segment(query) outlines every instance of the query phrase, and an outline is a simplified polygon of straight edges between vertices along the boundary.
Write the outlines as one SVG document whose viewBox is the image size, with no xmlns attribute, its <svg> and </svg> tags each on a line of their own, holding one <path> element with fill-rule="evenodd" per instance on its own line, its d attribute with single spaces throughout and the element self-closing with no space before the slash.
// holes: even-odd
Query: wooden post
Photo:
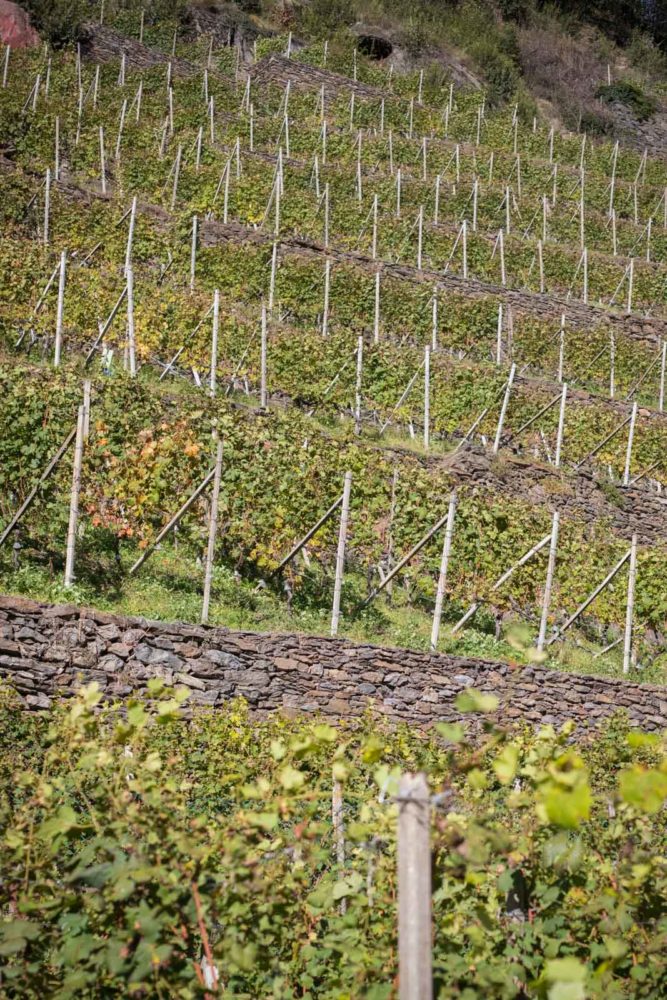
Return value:
<svg viewBox="0 0 667 1000">
<path fill-rule="evenodd" d="M 423 438 L 425 451 L 428 451 L 430 444 L 430 347 L 426 346 L 424 350 L 424 419 Z"/>
<path fill-rule="evenodd" d="M 433 1000 L 432 951 L 432 904 L 429 791 L 425 774 L 402 774 L 399 786 L 398 802 L 399 806 L 397 843 L 398 865 L 398 937 L 399 959 L 399 1000 Z"/>
<path fill-rule="evenodd" d="M 261 317 L 261 341 L 260 364 L 260 408 L 265 411 L 267 407 L 267 313 L 265 304 L 262 302 Z"/>
<path fill-rule="evenodd" d="M 51 172 L 50 168 L 47 168 L 45 182 L 45 192 L 44 213 L 43 240 L 44 246 L 48 246 L 49 242 L 50 203 L 51 183 Z"/>
<path fill-rule="evenodd" d="M 328 257 L 325 262 L 324 291 L 323 313 L 322 322 L 322 335 L 327 338 L 328 334 L 330 303 L 331 266 L 331 261 Z"/>
<path fill-rule="evenodd" d="M 439 329 L 438 308 L 437 286 L 434 286 L 432 301 L 432 337 L 431 348 L 434 353 L 438 347 L 438 333 Z"/>
<path fill-rule="evenodd" d="M 171 201 L 171 206 L 170 204 L 171 211 L 175 211 L 176 204 L 182 157 L 182 145 L 179 144 L 176 157 L 174 169 L 174 176 Z"/>
<path fill-rule="evenodd" d="M 269 285 L 268 306 L 269 312 L 273 311 L 275 296 L 277 265 L 278 245 L 276 241 L 273 241 Z"/>
<path fill-rule="evenodd" d="M 440 190 L 441 184 L 441 175 L 438 173 L 435 178 L 434 205 L 433 224 L 437 226 L 439 223 Z"/>
<path fill-rule="evenodd" d="M 430 644 L 431 651 L 436 651 L 438 643 L 447 578 L 448 567 L 451 553 L 457 498 L 454 492 L 450 498 L 446 529 L 441 559 L 434 612 Z"/>
<path fill-rule="evenodd" d="M 130 376 L 135 378 L 136 374 L 135 326 L 134 321 L 134 297 L 133 270 L 130 266 L 126 271 L 127 303 L 127 329 L 130 371 Z"/>
<path fill-rule="evenodd" d="M 134 234 L 136 221 L 137 203 L 137 197 L 134 195 L 131 208 L 127 243 L 126 248 L 125 265 L 126 271 L 132 264 L 132 251 Z"/>
<path fill-rule="evenodd" d="M 205 569 L 204 588 L 201 621 L 202 624 L 208 624 L 214 558 L 218 521 L 218 513 L 223 453 L 223 440 L 218 440 L 217 444 L 216 461 L 210 512 L 208 542 Z"/>
<path fill-rule="evenodd" d="M 218 346 L 219 324 L 219 310 L 220 298 L 219 291 L 217 288 L 214 293 L 211 351 L 210 380 L 210 396 L 215 398 L 217 386 L 217 360 Z"/>
<path fill-rule="evenodd" d="M 54 358 L 54 367 L 58 367 L 60 363 L 62 351 L 63 329 L 64 305 L 64 299 L 66 276 L 66 253 L 64 250 L 61 254 L 59 274 L 59 281 L 56 324 Z"/>
<path fill-rule="evenodd" d="M 372 241 L 372 257 L 375 261 L 377 257 L 378 218 L 378 198 L 377 194 L 374 194 L 373 199 L 373 218 Z"/>
<path fill-rule="evenodd" d="M 190 267 L 190 292 L 193 293 L 195 288 L 196 254 L 197 250 L 198 222 L 197 215 L 193 215 L 192 220 L 191 254 Z"/>
<path fill-rule="evenodd" d="M 115 159 L 118 164 L 120 160 L 122 137 L 124 126 L 127 109 L 127 99 L 124 99 L 121 109 L 119 121 L 119 126 L 115 150 Z"/>
<path fill-rule="evenodd" d="M 65 572 L 64 583 L 65 587 L 71 587 L 74 581 L 74 568 L 76 537 L 77 532 L 84 442 L 84 433 L 86 417 L 85 406 L 81 405 L 78 411 L 78 415 L 73 468 L 72 486 L 71 490 L 69 520 L 67 539 Z"/>
<path fill-rule="evenodd" d="M 423 237 L 423 219 L 424 209 L 423 211 L 423 204 L 419 209 L 417 224 L 418 222 L 418 236 L 417 259 L 417 269 L 421 271 L 422 269 L 422 259 Z"/>
<path fill-rule="evenodd" d="M 634 258 L 631 257 L 629 267 L 628 294 L 627 305 L 627 312 L 631 313 L 632 309 L 634 278 Z"/>
<path fill-rule="evenodd" d="M 610 375 L 609 396 L 613 401 L 615 394 L 615 338 L 613 330 L 610 333 Z"/>
<path fill-rule="evenodd" d="M 508 406 L 514 378 L 516 369 L 516 365 L 512 363 L 508 380 L 502 404 L 493 447 L 493 454 L 497 454 L 499 449 L 502 434 L 503 426 Z"/>
<path fill-rule="evenodd" d="M 462 223 L 461 233 L 462 231 L 462 244 L 463 266 L 463 278 L 468 279 L 468 264 L 467 241 L 467 230 L 468 224 L 465 218 Z"/>
<path fill-rule="evenodd" d="M 557 377 L 559 382 L 563 383 L 564 363 L 565 341 L 565 316 L 564 312 L 561 316 L 561 322 L 559 334 L 559 355 L 558 372 Z"/>
<path fill-rule="evenodd" d="M 503 306 L 500 302 L 498 309 L 498 314 L 496 338 L 496 365 L 500 367 L 502 360 L 502 344 L 503 322 Z"/>
<path fill-rule="evenodd" d="M 396 172 L 396 207 L 395 214 L 396 218 L 401 218 L 401 168 L 399 167 Z"/>
<path fill-rule="evenodd" d="M 55 122 L 54 155 L 54 181 L 58 182 L 60 179 L 60 117 L 56 115 Z"/>
<path fill-rule="evenodd" d="M 102 194 L 106 195 L 107 191 L 106 180 L 106 166 L 104 140 L 104 127 L 100 125 L 99 132 L 100 159 L 101 181 L 101 186 Z"/>
<path fill-rule="evenodd" d="M 355 391 L 355 416 L 354 431 L 356 435 L 360 435 L 361 431 L 361 419 L 362 397 L 361 389 L 362 383 L 363 357 L 363 336 L 358 337 Z"/>
<path fill-rule="evenodd" d="M 325 185 L 324 198 L 324 248 L 329 249 L 329 223 L 330 201 L 330 185 L 328 180 Z"/>
<path fill-rule="evenodd" d="M 553 517 L 551 538 L 545 586 L 543 597 L 542 610 L 537 646 L 538 651 L 542 652 L 545 644 L 546 635 L 555 567 L 556 562 L 559 528 L 559 512 L 554 512 Z"/>
<path fill-rule="evenodd" d="M 333 601 L 330 635 L 334 638 L 338 632 L 340 613 L 340 602 L 345 559 L 345 552 L 349 515 L 352 474 L 349 470 L 345 475 L 337 552 Z"/>
<path fill-rule="evenodd" d="M 659 405 L 658 407 L 661 414 L 664 410 L 665 386 L 665 378 L 667 359 L 667 340 L 663 340 L 662 342 L 661 365 L 659 391 Z"/>
<path fill-rule="evenodd" d="M 227 225 L 228 221 L 229 190 L 230 186 L 231 162 L 231 156 L 227 161 L 224 170 L 224 184 L 223 207 L 223 224 Z"/>
<path fill-rule="evenodd" d="M 5 55 L 3 67 L 2 85 L 2 89 L 6 89 L 8 80 L 9 60 L 10 59 L 11 47 L 10 45 L 6 45 L 5 50 Z"/>
<path fill-rule="evenodd" d="M 343 805 L 343 790 L 342 785 L 339 781 L 334 779 L 332 789 L 332 819 L 333 833 L 336 856 L 336 862 L 339 868 L 339 877 L 341 877 L 345 862 L 344 816 Z M 340 901 L 340 911 L 343 915 L 346 911 L 346 900 L 344 896 Z"/>
<path fill-rule="evenodd" d="M 633 405 L 630 423 L 627 447 L 623 481 L 623 485 L 626 486 L 629 484 L 630 469 L 635 428 L 637 415 L 638 404 L 635 402 Z"/>
<path fill-rule="evenodd" d="M 504 247 L 504 234 L 502 229 L 500 229 L 498 238 L 499 252 L 501 271 L 501 283 L 504 288 L 507 283 Z"/>
<path fill-rule="evenodd" d="M 624 641 L 623 674 L 629 674 L 632 658 L 634 607 L 635 592 L 637 568 L 637 535 L 635 532 L 632 537 L 628 583 Z"/>
<path fill-rule="evenodd" d="M 373 341 L 375 344 L 379 343 L 380 317 L 380 271 L 378 270 L 375 276 L 375 297 L 374 320 L 374 326 Z"/>
<path fill-rule="evenodd" d="M 561 402 L 559 414 L 559 419 L 554 463 L 556 468 L 560 468 L 561 461 L 562 447 L 564 429 L 565 413 L 567 393 L 567 383 L 563 383 Z"/>
</svg>

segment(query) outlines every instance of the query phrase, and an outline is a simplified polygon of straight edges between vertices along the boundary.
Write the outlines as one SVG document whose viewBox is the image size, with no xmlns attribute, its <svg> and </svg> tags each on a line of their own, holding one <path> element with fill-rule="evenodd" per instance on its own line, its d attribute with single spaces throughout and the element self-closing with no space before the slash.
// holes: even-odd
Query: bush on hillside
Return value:
<svg viewBox="0 0 667 1000">
<path fill-rule="evenodd" d="M 608 103 L 620 102 L 629 108 L 638 120 L 643 121 L 651 117 L 657 109 L 657 103 L 653 97 L 644 93 L 636 84 L 626 80 L 620 80 L 611 84 L 600 86 L 596 92 L 596 97 Z"/>
</svg>

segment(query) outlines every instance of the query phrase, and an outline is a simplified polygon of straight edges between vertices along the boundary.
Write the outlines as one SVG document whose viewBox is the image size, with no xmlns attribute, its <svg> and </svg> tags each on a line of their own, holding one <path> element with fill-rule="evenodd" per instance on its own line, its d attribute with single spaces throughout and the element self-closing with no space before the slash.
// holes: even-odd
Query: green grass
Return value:
<svg viewBox="0 0 667 1000">
<path fill-rule="evenodd" d="M 61 571 L 27 562 L 15 572 L 0 568 L 0 589 L 3 593 L 24 595 L 48 602 L 73 602 L 122 615 L 139 616 L 154 620 L 200 622 L 203 569 L 195 560 L 182 554 L 176 546 L 163 546 L 134 576 L 100 576 L 79 581 L 72 589 L 63 587 Z M 215 569 L 209 623 L 236 630 L 291 632 L 327 636 L 330 628 L 330 607 L 325 601 L 333 586 L 322 586 L 322 577 L 307 573 L 289 601 L 279 586 L 272 587 L 238 577 L 229 567 L 218 565 Z M 429 649 L 432 618 L 432 597 L 420 600 L 397 583 L 390 598 L 382 594 L 370 607 L 355 615 L 354 609 L 365 594 L 365 580 L 353 572 L 345 577 L 339 635 L 354 641 L 424 651 Z M 439 650 L 457 656 L 467 656 L 526 664 L 535 661 L 536 626 L 505 620 L 496 639 L 494 617 L 482 607 L 469 627 L 452 637 L 451 629 L 464 610 L 460 605 L 445 606 Z M 567 642 L 552 645 L 543 666 L 552 669 L 611 677 L 622 677 L 622 646 L 599 658 L 593 657 L 603 646 L 579 631 Z M 657 657 L 638 667 L 628 679 L 659 684 L 667 683 L 666 658 Z"/>
</svg>

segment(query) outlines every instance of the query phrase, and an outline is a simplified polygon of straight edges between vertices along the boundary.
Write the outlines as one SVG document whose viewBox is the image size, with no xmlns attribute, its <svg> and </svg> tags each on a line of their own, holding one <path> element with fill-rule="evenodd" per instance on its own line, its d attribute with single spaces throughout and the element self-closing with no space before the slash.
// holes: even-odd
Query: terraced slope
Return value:
<svg viewBox="0 0 667 1000">
<path fill-rule="evenodd" d="M 225 443 L 212 618 L 226 620 L 230 572 L 252 625 L 258 586 L 288 615 L 297 607 L 317 610 L 316 629 L 329 617 L 339 524 L 330 520 L 280 578 L 274 572 L 284 556 L 340 494 L 345 471 L 353 474 L 342 629 L 379 639 L 397 611 L 415 625 L 408 641 L 425 644 L 440 562 L 439 535 L 399 573 L 390 603 L 379 597 L 373 617 L 358 608 L 391 568 L 444 514 L 453 492 L 458 502 L 445 600 L 443 643 L 457 644 L 448 631 L 473 601 L 480 605 L 476 623 L 502 639 L 510 617 L 528 623 L 514 656 L 529 657 L 544 600 L 547 545 L 500 585 L 496 582 L 561 519 L 548 625 L 552 637 L 638 538 L 634 631 L 624 666 L 644 666 L 660 682 L 665 583 L 665 379 L 667 331 L 667 170 L 663 159 L 521 121 L 513 109 L 489 110 L 483 93 L 384 72 L 358 54 L 352 66 L 315 44 L 286 55 L 287 38 L 258 40 L 249 65 L 234 46 L 196 42 L 149 47 L 112 29 L 91 28 L 80 58 L 72 51 L 9 54 L 7 86 L 0 90 L 1 290 L 0 527 L 8 524 L 75 423 L 86 377 L 92 381 L 90 431 L 84 452 L 76 569 L 82 597 L 123 603 L 129 567 L 212 467 L 217 433 Z M 61 577 L 72 470 L 69 453 L 0 553 L 3 587 L 29 590 Z M 580 618 L 576 641 L 592 653 L 619 641 L 628 614 L 626 568 Z M 204 495 L 179 526 L 177 558 L 198 595 L 209 505 Z M 621 668 L 617 653 L 586 665 L 613 673 Z M 560 641 L 546 647 L 553 666 L 568 647 Z"/>
</svg>

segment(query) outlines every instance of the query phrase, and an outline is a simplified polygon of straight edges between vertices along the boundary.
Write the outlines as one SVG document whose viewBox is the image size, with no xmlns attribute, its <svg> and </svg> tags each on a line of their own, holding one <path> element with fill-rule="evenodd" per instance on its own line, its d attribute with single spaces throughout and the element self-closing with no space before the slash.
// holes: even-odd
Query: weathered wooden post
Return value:
<svg viewBox="0 0 667 1000">
<path fill-rule="evenodd" d="M 542 652 L 545 644 L 551 598 L 557 553 L 558 538 L 559 530 L 559 512 L 553 512 L 552 530 L 545 586 L 543 597 L 542 611 L 537 646 L 538 651 Z"/>
<path fill-rule="evenodd" d="M 84 442 L 84 433 L 86 420 L 85 405 L 80 405 L 78 412 L 78 416 L 73 467 L 73 471 L 66 550 L 66 558 L 64 582 L 65 587 L 71 587 L 74 581 L 74 572 L 75 550 L 78 521 Z"/>
<path fill-rule="evenodd" d="M 433 1000 L 432 951 L 432 902 L 430 828 L 430 804 L 429 791 L 425 774 L 402 774 L 399 786 L 398 805 L 399 809 L 397 845 L 398 863 L 398 930 L 399 952 L 399 1000 Z"/>
<path fill-rule="evenodd" d="M 217 447 L 215 471 L 209 521 L 208 543 L 205 568 L 204 589 L 201 620 L 202 624 L 208 624 L 213 568 L 218 521 L 218 513 L 223 453 L 223 440 L 218 440 Z"/>
<path fill-rule="evenodd" d="M 423 438 L 425 451 L 428 451 L 430 444 L 430 347 L 425 345 L 424 354 L 424 419 Z"/>
<path fill-rule="evenodd" d="M 564 428 L 567 393 L 568 390 L 567 383 L 563 383 L 558 425 L 556 447 L 554 463 L 556 468 L 560 468 Z"/>
<path fill-rule="evenodd" d="M 634 605 L 637 569 L 637 535 L 633 533 L 631 547 L 629 573 L 628 582 L 624 644 L 623 673 L 628 674 L 631 666 L 632 658 L 634 611 Z"/>
<path fill-rule="evenodd" d="M 134 293 L 133 270 L 130 266 L 126 271 L 127 303 L 127 330 L 130 372 L 131 377 L 136 377 L 136 360 L 135 337 L 134 308 Z"/>
<path fill-rule="evenodd" d="M 54 357 L 54 367 L 58 367 L 61 359 L 63 334 L 64 303 L 64 299 L 66 276 L 66 252 L 63 251 L 60 258 L 59 281 L 56 322 Z"/>
<path fill-rule="evenodd" d="M 219 308 L 220 300 L 219 291 L 217 288 L 214 293 L 212 331 L 211 352 L 210 379 L 210 396 L 215 398 L 217 386 L 217 359 L 218 347 L 219 325 Z"/>
<path fill-rule="evenodd" d="M 354 431 L 357 436 L 361 434 L 362 386 L 363 356 L 363 336 L 358 336 L 356 367 L 355 394 L 355 408 Z"/>
<path fill-rule="evenodd" d="M 190 292 L 193 293 L 195 288 L 196 256 L 197 252 L 198 224 L 198 216 L 193 214 L 192 221 L 191 251 L 190 270 Z"/>
<path fill-rule="evenodd" d="M 493 447 L 493 454 L 497 454 L 499 449 L 504 422 L 508 406 L 515 374 L 516 370 L 516 364 L 512 363 L 499 417 L 496 434 Z"/>
<path fill-rule="evenodd" d="M 267 407 L 267 312 L 265 304 L 262 302 L 261 315 L 261 335 L 260 358 L 260 408 L 265 411 Z"/>
<path fill-rule="evenodd" d="M 332 789 L 332 821 L 334 841 L 336 857 L 336 862 L 339 868 L 339 877 L 341 877 L 345 863 L 344 809 L 343 802 L 343 787 L 340 781 L 334 779 Z M 346 912 L 346 900 L 344 896 L 340 901 L 340 911 L 342 915 Z"/>
<path fill-rule="evenodd" d="M 338 630 L 340 615 L 340 602 L 345 559 L 345 552 L 349 515 L 352 474 L 349 470 L 345 475 L 337 551 L 334 590 L 331 626 L 331 636 L 336 637 Z"/>
<path fill-rule="evenodd" d="M 49 242 L 50 218 L 51 177 L 51 171 L 48 167 L 46 171 L 45 184 L 44 219 L 43 230 L 43 240 L 44 246 L 48 246 Z"/>
<path fill-rule="evenodd" d="M 629 484 L 630 469 L 634 437 L 637 415 L 638 403 L 633 403 L 630 423 L 625 464 L 623 480 L 623 485 L 626 486 Z"/>
<path fill-rule="evenodd" d="M 454 530 L 454 524 L 457 501 L 457 497 L 455 493 L 450 497 L 448 515 L 441 559 L 434 612 L 430 644 L 431 651 L 437 651 L 444 599 L 446 591 L 447 576 Z"/>
</svg>

